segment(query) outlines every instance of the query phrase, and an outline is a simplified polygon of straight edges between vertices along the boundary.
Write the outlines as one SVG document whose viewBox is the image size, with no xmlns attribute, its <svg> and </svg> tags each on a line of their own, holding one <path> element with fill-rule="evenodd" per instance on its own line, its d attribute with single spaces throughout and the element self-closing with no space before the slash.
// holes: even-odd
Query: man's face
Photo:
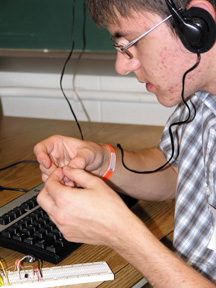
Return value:
<svg viewBox="0 0 216 288">
<path fill-rule="evenodd" d="M 163 105 L 169 107 L 174 106 L 181 101 L 182 79 L 184 73 L 196 63 L 197 59 L 197 55 L 188 51 L 183 45 L 179 39 L 171 30 L 166 23 L 163 23 L 136 44 L 128 49 L 133 56 L 132 60 L 127 58 L 119 52 L 117 52 L 116 64 L 115 66 L 118 73 L 122 75 L 126 75 L 132 72 L 135 74 L 139 82 L 146 83 L 146 87 L 149 92 L 153 92 L 157 97 L 159 102 Z M 162 19 L 157 15 L 143 11 L 142 13 L 133 12 L 132 16 L 129 18 L 123 18 L 117 11 L 118 21 L 120 23 L 109 25 L 108 29 L 113 37 L 117 35 L 117 42 L 124 45 L 133 40 L 159 23 Z M 185 91 L 185 98 L 202 87 L 199 65 L 194 71 L 190 72 L 186 78 Z"/>
</svg>

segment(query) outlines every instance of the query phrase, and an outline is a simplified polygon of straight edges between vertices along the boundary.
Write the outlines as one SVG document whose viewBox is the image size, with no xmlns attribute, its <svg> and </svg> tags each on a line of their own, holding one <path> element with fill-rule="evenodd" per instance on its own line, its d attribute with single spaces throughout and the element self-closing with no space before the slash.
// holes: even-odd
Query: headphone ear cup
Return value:
<svg viewBox="0 0 216 288">
<path fill-rule="evenodd" d="M 190 51 L 194 53 L 198 53 L 196 52 L 202 53 L 206 52 L 214 45 L 216 36 L 216 25 L 214 20 L 210 14 L 205 10 L 197 7 L 193 7 L 188 10 L 183 11 L 181 14 L 184 19 L 185 23 L 190 23 L 190 26 L 192 25 L 198 33 L 199 38 L 199 44 L 194 45 L 194 44 L 191 40 L 192 37 L 189 36 L 193 34 L 193 30 L 190 31 L 190 27 L 188 29 L 187 33 L 184 31 L 188 28 L 182 27 L 186 29 L 184 29 L 180 28 L 178 24 L 177 26 L 178 34 L 182 42 L 186 48 Z"/>
</svg>

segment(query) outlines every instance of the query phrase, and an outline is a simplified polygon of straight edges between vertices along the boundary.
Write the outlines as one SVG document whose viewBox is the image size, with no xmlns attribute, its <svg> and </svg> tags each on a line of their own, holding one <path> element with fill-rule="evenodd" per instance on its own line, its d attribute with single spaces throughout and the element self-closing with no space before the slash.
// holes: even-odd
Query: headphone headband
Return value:
<svg viewBox="0 0 216 288">
<path fill-rule="evenodd" d="M 216 36 L 216 25 L 214 20 L 210 14 L 204 9 L 195 7 L 191 7 L 190 9 L 180 12 L 176 7 L 172 0 L 166 0 L 167 5 L 171 14 L 172 14 L 174 20 L 177 28 L 177 32 L 182 42 L 186 48 L 190 51 L 194 53 L 202 53 L 206 52 L 214 45 Z"/>
</svg>

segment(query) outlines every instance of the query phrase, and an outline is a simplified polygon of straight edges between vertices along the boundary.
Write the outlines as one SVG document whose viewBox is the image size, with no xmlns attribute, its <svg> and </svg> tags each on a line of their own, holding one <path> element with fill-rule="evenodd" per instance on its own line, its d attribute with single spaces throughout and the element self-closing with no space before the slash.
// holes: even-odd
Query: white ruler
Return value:
<svg viewBox="0 0 216 288">
<path fill-rule="evenodd" d="M 43 277 L 41 278 L 39 274 L 34 273 L 33 269 L 21 270 L 20 273 L 17 271 L 8 271 L 7 274 L 10 286 L 7 282 L 7 279 L 3 275 L 4 284 L 2 287 L 22 288 L 25 287 L 32 288 L 51 287 L 64 286 L 74 284 L 86 283 L 93 282 L 98 282 L 112 280 L 114 279 L 114 275 L 109 267 L 106 262 L 96 262 L 92 263 L 62 266 L 57 266 L 50 268 L 42 268 L 42 273 Z"/>
</svg>

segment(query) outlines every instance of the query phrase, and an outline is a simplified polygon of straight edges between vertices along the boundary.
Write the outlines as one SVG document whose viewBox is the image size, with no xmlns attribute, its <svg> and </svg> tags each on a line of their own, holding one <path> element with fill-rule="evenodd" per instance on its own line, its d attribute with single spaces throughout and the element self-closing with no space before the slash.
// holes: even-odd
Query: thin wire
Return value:
<svg viewBox="0 0 216 288">
<path fill-rule="evenodd" d="M 62 84 L 65 71 L 67 65 L 73 53 L 74 49 L 75 42 L 74 38 L 74 34 L 75 18 L 75 0 L 73 0 L 72 7 L 72 46 L 69 54 L 64 64 L 61 75 L 60 80 L 60 87 L 64 97 L 67 102 L 75 120 L 81 136 L 82 141 L 84 139 L 81 127 L 78 121 L 75 113 L 70 102 L 67 97 L 64 91 L 63 86 Z"/>
<path fill-rule="evenodd" d="M 12 191 L 25 192 L 26 194 L 29 190 L 24 189 L 20 188 L 15 188 L 5 187 L 0 185 L 0 192 L 5 190 Z"/>
<path fill-rule="evenodd" d="M 73 75 L 73 79 L 72 81 L 73 85 L 74 93 L 77 99 L 81 105 L 82 108 L 84 113 L 85 113 L 87 119 L 90 123 L 91 120 L 89 115 L 82 100 L 79 95 L 76 88 L 76 79 L 78 67 L 81 59 L 86 49 L 86 13 L 85 0 L 83 3 L 83 17 L 82 34 L 83 38 L 82 40 L 83 46 L 81 52 L 78 57 L 77 61 L 76 61 Z"/>
<path fill-rule="evenodd" d="M 8 286 L 10 286 L 10 284 L 7 273 L 6 272 L 2 262 L 0 260 L 0 266 L 1 266 L 5 277 L 7 282 Z"/>
<path fill-rule="evenodd" d="M 41 278 L 43 278 L 42 270 L 43 262 L 41 259 L 37 259 L 38 267 L 38 268 Z"/>
<path fill-rule="evenodd" d="M 24 160 L 22 161 L 16 162 L 5 167 L 1 168 L 0 167 L 0 171 L 2 171 L 10 168 L 14 166 L 18 165 L 22 163 L 37 163 L 38 165 L 38 161 L 30 160 Z"/>
<path fill-rule="evenodd" d="M 0 171 L 3 171 L 10 168 L 23 163 L 34 163 L 38 164 L 38 161 L 30 160 L 24 160 L 22 161 L 16 162 L 5 167 L 1 168 L 0 167 Z M 20 188 L 16 188 L 6 187 L 0 185 L 0 192 L 4 190 L 15 191 L 23 192 L 27 193 L 29 190 L 24 189 Z"/>
<path fill-rule="evenodd" d="M 172 131 L 172 127 L 175 126 L 184 124 L 189 123 L 195 118 L 196 114 L 196 109 L 193 103 L 192 103 L 194 110 L 194 114 L 192 118 L 191 117 L 191 111 L 189 106 L 185 100 L 184 96 L 185 84 L 185 79 L 188 73 L 195 69 L 199 64 L 200 62 L 200 54 L 201 53 L 197 52 L 197 60 L 196 64 L 186 71 L 183 76 L 182 81 L 182 88 L 181 97 L 184 104 L 188 110 L 188 116 L 186 120 L 173 123 L 169 126 L 169 131 L 171 142 L 172 152 L 170 157 L 168 161 L 164 164 L 158 168 L 154 170 L 148 171 L 139 171 L 132 169 L 131 169 L 125 164 L 124 159 L 124 151 L 120 144 L 117 144 L 117 146 L 120 150 L 121 151 L 122 163 L 123 167 L 129 171 L 138 174 L 149 174 L 157 172 L 161 170 L 170 163 L 174 155 L 174 144 Z"/>
</svg>

